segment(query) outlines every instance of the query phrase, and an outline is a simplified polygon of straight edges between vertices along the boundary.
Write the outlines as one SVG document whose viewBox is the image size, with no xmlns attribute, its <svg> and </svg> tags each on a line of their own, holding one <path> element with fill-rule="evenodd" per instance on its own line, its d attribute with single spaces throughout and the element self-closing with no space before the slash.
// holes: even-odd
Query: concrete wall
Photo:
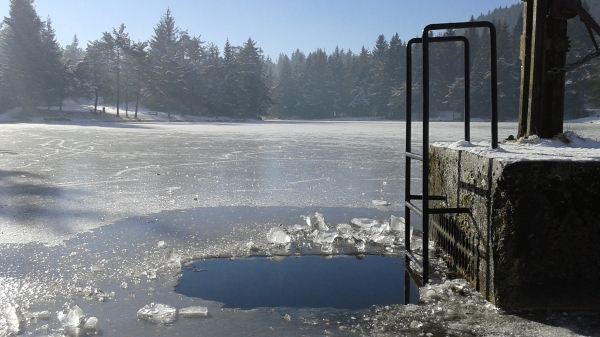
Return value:
<svg viewBox="0 0 600 337">
<path fill-rule="evenodd" d="M 473 281 L 488 300 L 504 309 L 600 309 L 600 294 L 596 285 L 600 280 L 600 162 L 544 161 L 523 161 L 507 164 L 494 159 L 463 151 L 434 146 L 430 148 L 430 194 L 447 196 L 446 202 L 432 202 L 430 206 L 443 207 L 469 207 L 473 212 L 469 215 L 450 216 L 460 231 L 477 236 L 480 245 L 481 259 L 478 267 L 477 280 Z"/>
</svg>

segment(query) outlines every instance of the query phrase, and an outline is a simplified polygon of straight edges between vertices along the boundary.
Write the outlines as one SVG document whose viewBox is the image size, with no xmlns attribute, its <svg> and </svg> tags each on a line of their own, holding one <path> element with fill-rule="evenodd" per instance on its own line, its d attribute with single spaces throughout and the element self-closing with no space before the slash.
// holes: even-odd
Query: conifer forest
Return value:
<svg viewBox="0 0 600 337">
<path fill-rule="evenodd" d="M 337 47 L 333 50 L 295 51 L 289 55 L 282 53 L 276 59 L 263 55 L 259 42 L 250 37 L 242 46 L 235 46 L 226 41 L 220 44 L 202 40 L 200 36 L 190 36 L 187 31 L 178 28 L 174 14 L 167 10 L 155 26 L 153 35 L 146 41 L 131 41 L 125 23 L 84 44 L 75 35 L 71 44 L 61 47 L 57 42 L 51 20 L 44 21 L 39 18 L 31 0 L 11 0 L 9 14 L 0 25 L 0 113 L 15 107 L 23 107 L 23 113 L 42 107 L 61 106 L 66 99 L 86 99 L 113 104 L 134 112 L 140 104 L 148 108 L 173 114 L 241 118 L 317 119 L 341 117 L 378 117 L 401 120 L 405 118 L 406 102 L 406 42 L 400 39 L 399 35 L 373 37 L 373 45 L 355 51 Z M 501 120 L 517 120 L 518 112 L 521 62 L 519 52 L 522 29 L 522 4 L 511 5 L 470 20 L 489 20 L 497 27 L 499 110 Z M 464 81 L 463 74 L 463 46 L 459 43 L 439 43 L 431 46 L 431 115 L 451 112 L 458 119 L 462 118 Z M 466 35 L 470 42 L 471 111 L 474 118 L 487 118 L 490 109 L 489 38 L 488 30 L 448 31 L 439 32 L 440 36 Z M 565 112 L 567 118 L 586 117 L 588 106 L 600 103 L 600 64 L 597 60 L 567 74 Z M 569 23 L 570 48 L 567 64 L 586 56 L 594 47 L 585 27 L 578 19 Z M 421 72 L 420 45 L 413 46 L 413 110 L 418 115 Z M 600 9 L 597 4 L 585 5 L 594 16 Z"/>
</svg>

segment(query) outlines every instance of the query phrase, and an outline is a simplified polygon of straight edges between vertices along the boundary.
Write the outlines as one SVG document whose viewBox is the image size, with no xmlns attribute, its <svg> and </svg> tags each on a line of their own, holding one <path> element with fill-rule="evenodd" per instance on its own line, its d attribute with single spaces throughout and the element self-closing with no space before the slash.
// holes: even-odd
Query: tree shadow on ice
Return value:
<svg viewBox="0 0 600 337">
<path fill-rule="evenodd" d="M 100 219 L 101 215 L 96 212 L 77 207 L 82 199 L 91 195 L 88 191 L 70 188 L 63 188 L 44 184 L 46 178 L 42 175 L 19 171 L 12 171 L 0 170 L 0 219 L 8 223 L 15 223 L 24 227 L 35 226 L 43 226 L 45 230 L 49 230 L 57 234 L 72 234 L 77 232 L 71 228 L 74 220 L 80 221 L 88 219 Z"/>
</svg>

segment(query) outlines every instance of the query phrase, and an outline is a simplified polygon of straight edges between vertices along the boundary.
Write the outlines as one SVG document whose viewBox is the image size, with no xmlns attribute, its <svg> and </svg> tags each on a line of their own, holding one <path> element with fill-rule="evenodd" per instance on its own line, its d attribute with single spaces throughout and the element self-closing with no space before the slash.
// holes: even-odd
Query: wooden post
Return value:
<svg viewBox="0 0 600 337">
<path fill-rule="evenodd" d="M 564 67 L 569 46 L 569 41 L 567 35 L 567 20 L 555 18 L 550 12 L 550 0 L 524 0 L 524 30 L 521 43 L 522 72 L 518 137 L 536 135 L 542 138 L 551 138 L 563 131 L 565 73 L 561 72 L 557 74 L 551 74 L 547 72 L 555 67 Z"/>
</svg>

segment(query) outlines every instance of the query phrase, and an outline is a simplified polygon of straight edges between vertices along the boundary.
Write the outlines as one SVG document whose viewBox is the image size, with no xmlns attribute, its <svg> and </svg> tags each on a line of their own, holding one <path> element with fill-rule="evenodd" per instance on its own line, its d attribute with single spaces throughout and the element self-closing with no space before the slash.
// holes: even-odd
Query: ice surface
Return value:
<svg viewBox="0 0 600 337">
<path fill-rule="evenodd" d="M 212 319 L 189 320 L 164 328 L 138 322 L 134 314 L 147 303 L 168 303 L 178 308 L 206 304 L 181 297 L 172 292 L 178 276 L 168 252 L 175 252 L 185 261 L 201 258 L 244 256 L 248 254 L 267 255 L 276 251 L 285 254 L 381 254 L 389 251 L 401 255 L 403 232 L 395 230 L 389 215 L 402 215 L 403 166 L 397 164 L 402 160 L 404 135 L 395 131 L 405 126 L 400 121 L 348 123 L 274 123 L 219 123 L 193 124 L 169 123 L 98 123 L 94 126 L 11 123 L 2 124 L 0 160 L 2 167 L 0 256 L 0 337 L 15 334 L 38 336 L 64 336 L 63 324 L 55 318 L 64 303 L 85 302 L 85 312 L 101 318 L 102 335 L 144 336 L 197 335 L 200 324 L 204 335 L 300 336 L 335 335 L 407 336 L 448 335 L 501 336 L 559 336 L 594 335 L 600 328 L 596 323 L 582 324 L 587 317 L 570 313 L 559 321 L 544 317 L 548 324 L 501 313 L 466 285 L 461 293 L 458 283 L 433 285 L 423 290 L 422 305 L 373 309 L 373 313 L 344 312 L 353 323 L 339 323 L 345 316 L 332 317 L 328 310 L 262 309 L 249 312 L 215 309 Z M 431 124 L 433 141 L 455 141 L 463 132 L 461 123 Z M 291 250 L 283 250 L 266 238 L 270 229 L 279 222 L 284 233 L 290 236 Z M 338 229 L 339 236 L 330 246 L 313 243 L 313 239 L 329 229 Z M 489 139 L 489 123 L 473 123 L 472 138 Z M 299 217 L 317 211 L 325 215 L 322 228 L 316 227 Z M 598 125 L 582 124 L 578 132 L 595 139 L 600 135 Z M 285 217 L 247 216 L 247 211 L 268 214 L 281 209 L 293 209 Z M 516 130 L 516 123 L 500 124 L 501 139 Z M 466 324 L 474 330 L 468 333 L 449 329 L 450 323 Z M 352 211 L 366 208 L 387 213 L 379 217 Z M 517 144 L 534 153 L 544 142 Z M 348 222 L 352 218 L 370 218 L 365 228 Z M 390 235 L 397 237 L 392 246 L 374 242 Z M 371 200 L 386 200 L 391 205 L 383 209 L 373 204 Z M 331 223 L 330 208 L 336 210 L 339 224 Z M 424 324 L 416 330 L 408 329 L 413 320 Z M 100 266 L 105 272 L 91 273 L 91 266 Z M 287 313 L 294 318 L 289 322 L 280 318 Z M 364 314 L 379 320 L 362 321 Z M 580 150 L 576 147 L 571 154 L 576 158 Z M 388 232 L 384 229 L 383 223 L 391 225 Z M 500 145 L 509 153 L 509 145 Z M 128 289 L 119 288 L 124 281 Z"/>
<path fill-rule="evenodd" d="M 152 304 L 146 305 L 137 312 L 137 317 L 142 320 L 146 321 L 150 323 L 159 324 L 168 324 L 174 322 L 176 319 L 177 309 L 173 307 L 164 304 L 158 303 L 150 303 Z"/>
<path fill-rule="evenodd" d="M 208 314 L 208 309 L 207 307 L 197 306 L 190 306 L 192 307 L 188 307 L 180 309 L 179 310 L 179 316 L 184 317 L 206 317 Z"/>
</svg>

